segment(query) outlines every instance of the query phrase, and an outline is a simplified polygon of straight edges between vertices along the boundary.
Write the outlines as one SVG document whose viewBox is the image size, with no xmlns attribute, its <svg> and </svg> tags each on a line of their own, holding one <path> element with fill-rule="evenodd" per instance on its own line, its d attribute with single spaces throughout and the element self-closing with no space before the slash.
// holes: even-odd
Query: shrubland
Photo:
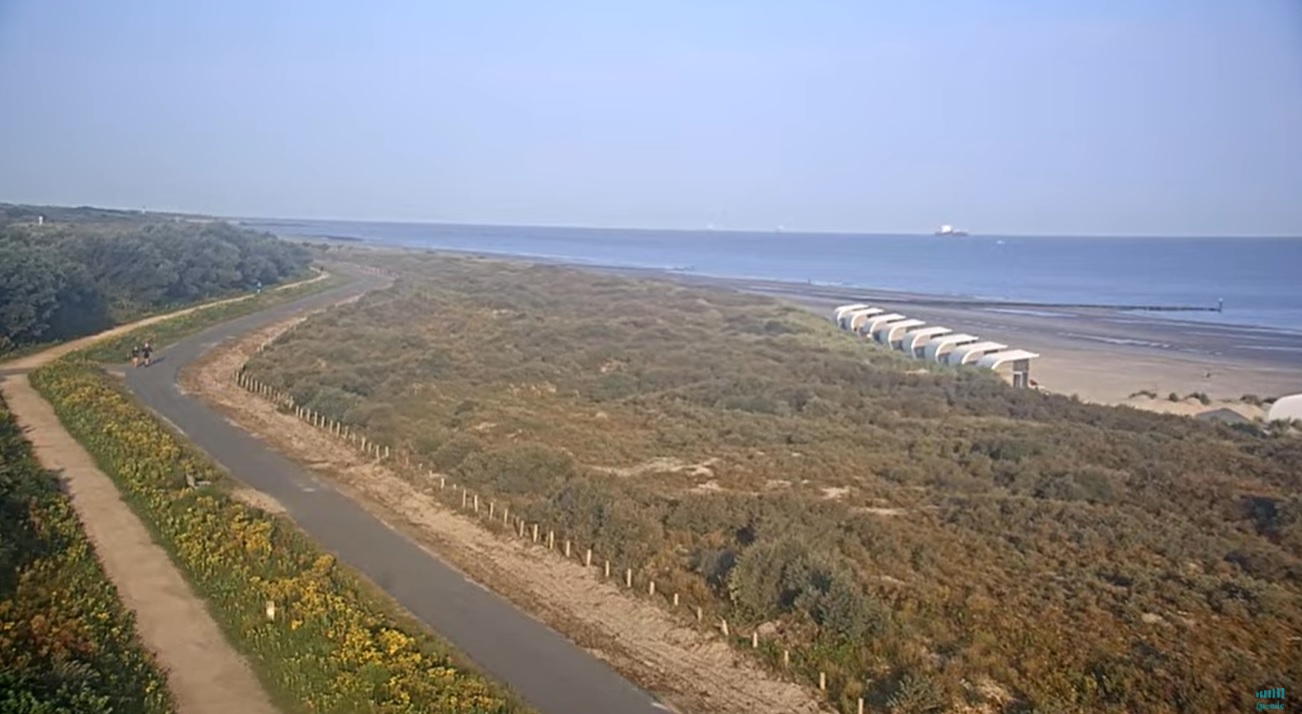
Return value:
<svg viewBox="0 0 1302 714">
<path fill-rule="evenodd" d="M 400 274 L 397 286 L 312 318 L 249 362 L 247 374 L 293 396 L 294 401 L 430 465 L 532 520 L 564 525 L 566 537 L 587 543 L 692 597 L 717 603 L 736 621 L 766 628 L 827 672 L 843 705 L 860 696 L 893 711 L 934 711 L 963 702 L 997 704 L 1008 711 L 1226 711 L 1251 701 L 1252 691 L 1302 679 L 1302 495 L 1302 442 L 1178 417 L 1097 405 L 1010 387 L 988 373 L 920 364 L 837 331 L 829 321 L 770 298 L 543 266 L 440 256 L 354 255 Z"/>
<path fill-rule="evenodd" d="M 199 453 L 124 393 L 121 386 L 82 353 L 74 353 L 33 372 L 30 381 L 53 406 L 65 428 L 86 447 L 207 605 L 236 649 L 246 656 L 279 705 L 287 711 L 355 714 L 455 712 L 469 714 L 528 712 L 494 683 L 460 663 L 448 647 L 412 623 L 387 600 L 307 539 L 290 521 L 243 504 L 230 495 L 231 482 L 209 458 Z M 267 617 L 266 602 L 274 603 L 278 615 Z"/>
<path fill-rule="evenodd" d="M 138 640 L 132 616 L 121 603 L 116 589 L 104 572 L 58 479 L 38 464 L 23 433 L 4 403 L 0 400 L 0 711 L 36 714 L 109 714 L 113 712 L 165 713 L 174 711 L 163 672 Z"/>
<path fill-rule="evenodd" d="M 304 247 L 217 221 L 161 220 L 157 217 L 94 209 L 57 209 L 42 226 L 34 222 L 35 214 L 45 215 L 44 209 L 0 205 L 0 356 L 17 349 L 83 336 L 144 315 L 270 285 L 304 273 L 311 256 Z"/>
</svg>

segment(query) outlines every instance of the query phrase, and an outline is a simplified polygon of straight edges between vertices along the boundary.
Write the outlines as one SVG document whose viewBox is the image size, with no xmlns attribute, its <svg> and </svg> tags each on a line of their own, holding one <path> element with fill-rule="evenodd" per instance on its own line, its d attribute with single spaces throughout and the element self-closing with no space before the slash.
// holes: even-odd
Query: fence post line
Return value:
<svg viewBox="0 0 1302 714">
<path fill-rule="evenodd" d="M 729 636 L 729 631 L 728 624 L 725 618 L 720 618 L 721 626 L 721 632 L 725 637 Z"/>
<path fill-rule="evenodd" d="M 585 553 L 585 567 L 591 567 L 592 555 L 592 549 L 588 548 Z"/>
<path fill-rule="evenodd" d="M 649 581 L 648 593 L 650 596 L 654 596 L 656 591 L 656 585 L 654 580 Z"/>
<path fill-rule="evenodd" d="M 462 493 L 461 506 L 464 510 L 467 504 L 467 493 L 463 489 Z"/>
<path fill-rule="evenodd" d="M 564 554 L 567 559 L 570 557 L 571 551 L 571 543 L 568 539 L 564 541 Z"/>
<path fill-rule="evenodd" d="M 626 586 L 630 588 L 632 587 L 632 572 L 631 568 L 626 568 Z"/>
<path fill-rule="evenodd" d="M 758 648 L 759 640 L 758 632 L 756 631 L 752 633 L 751 643 L 753 649 Z"/>
<path fill-rule="evenodd" d="M 495 502 L 490 501 L 489 506 L 489 518 L 493 520 L 495 513 Z"/>
<path fill-rule="evenodd" d="M 672 602 L 675 607 L 679 606 L 679 593 L 675 592 L 673 595 Z"/>
<path fill-rule="evenodd" d="M 696 620 L 699 622 L 703 620 L 703 608 L 698 605 L 695 609 Z"/>
<path fill-rule="evenodd" d="M 537 543 L 539 539 L 539 524 L 535 523 L 532 528 L 532 538 L 533 542 Z"/>
<path fill-rule="evenodd" d="M 549 530 L 547 537 L 547 547 L 549 550 L 554 549 L 554 531 Z"/>
<path fill-rule="evenodd" d="M 865 702 L 864 698 L 860 697 L 857 702 L 857 714 L 865 714 Z"/>
<path fill-rule="evenodd" d="M 440 476 L 440 489 L 445 489 L 446 487 L 446 477 L 444 476 Z"/>
<path fill-rule="evenodd" d="M 826 673 L 820 670 L 819 675 L 819 687 L 820 691 L 826 691 Z"/>
<path fill-rule="evenodd" d="M 479 513 L 479 498 L 477 493 L 473 497 L 473 509 L 475 513 Z"/>
<path fill-rule="evenodd" d="M 784 669 L 785 668 L 790 666 L 790 651 L 784 648 L 782 655 L 782 660 Z"/>
<path fill-rule="evenodd" d="M 608 579 L 610 576 L 610 564 L 609 560 L 606 560 L 604 566 L 604 577 Z"/>
</svg>

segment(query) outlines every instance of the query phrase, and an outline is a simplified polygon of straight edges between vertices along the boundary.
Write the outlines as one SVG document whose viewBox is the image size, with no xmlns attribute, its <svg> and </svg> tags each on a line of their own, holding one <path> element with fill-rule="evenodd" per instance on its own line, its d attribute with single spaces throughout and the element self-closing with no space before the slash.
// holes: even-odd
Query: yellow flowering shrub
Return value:
<svg viewBox="0 0 1302 714">
<path fill-rule="evenodd" d="M 74 355 L 32 373 L 32 382 L 54 406 L 64 425 L 95 457 L 210 606 L 235 645 L 247 655 L 264 681 L 277 691 L 279 701 L 305 712 L 376 713 L 380 714 L 455 712 L 466 714 L 527 711 L 498 686 L 455 663 L 446 646 L 419 629 L 406 630 L 360 582 L 307 540 L 290 522 L 242 505 L 221 491 L 222 475 L 211 461 L 184 445 L 152 415 L 118 390 L 100 368 Z M 186 488 L 186 475 L 213 482 L 214 486 Z M 275 602 L 275 619 L 267 619 L 265 601 Z"/>
<path fill-rule="evenodd" d="M 165 713 L 175 711 L 161 670 L 137 639 L 133 620 L 97 559 L 71 505 L 56 479 L 38 465 L 21 430 L 0 400 L 0 712 L 23 712 L 31 714 L 108 714 L 115 712 Z"/>
</svg>

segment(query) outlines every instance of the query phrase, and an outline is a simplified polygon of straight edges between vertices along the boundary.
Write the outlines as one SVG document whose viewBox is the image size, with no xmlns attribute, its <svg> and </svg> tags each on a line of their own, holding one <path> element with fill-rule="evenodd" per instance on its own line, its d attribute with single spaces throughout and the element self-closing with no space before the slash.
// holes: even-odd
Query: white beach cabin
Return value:
<svg viewBox="0 0 1302 714">
<path fill-rule="evenodd" d="M 852 331 L 857 332 L 860 326 L 864 321 L 881 314 L 885 311 L 878 308 L 864 308 L 847 313 L 843 318 L 843 328 Z"/>
<path fill-rule="evenodd" d="M 959 346 L 979 342 L 980 338 L 976 336 L 963 333 L 944 335 L 933 339 L 924 345 L 924 359 L 936 362 L 943 362 L 948 353 Z"/>
<path fill-rule="evenodd" d="M 998 372 L 1003 365 L 1011 365 L 1009 380 L 1014 387 L 1023 388 L 1030 386 L 1030 360 L 1038 358 L 1039 354 L 1020 349 L 1010 349 L 986 354 L 978 359 L 976 363 L 978 367 L 985 368 Z"/>
<path fill-rule="evenodd" d="M 879 329 L 873 337 L 881 344 L 886 345 L 896 349 L 900 349 L 899 341 L 908 330 L 926 325 L 925 321 L 917 319 L 906 319 L 901 321 L 891 323 Z"/>
<path fill-rule="evenodd" d="M 884 325 L 908 319 L 906 316 L 896 313 L 887 313 L 883 314 L 874 315 L 866 319 L 857 329 L 858 334 L 866 338 L 870 338 Z"/>
<path fill-rule="evenodd" d="M 946 363 L 952 366 L 961 366 L 975 362 L 980 358 L 988 354 L 1008 349 L 1008 345 L 992 341 L 982 341 L 957 347 L 946 356 Z"/>
<path fill-rule="evenodd" d="M 869 305 L 860 303 L 838 306 L 834 311 L 833 322 L 844 327 L 842 324 L 842 319 L 847 312 L 868 308 L 870 307 Z"/>
<path fill-rule="evenodd" d="M 925 345 L 933 339 L 953 332 L 949 328 L 938 326 L 932 326 L 912 331 L 905 334 L 902 340 L 901 350 L 916 358 L 923 358 Z"/>
</svg>

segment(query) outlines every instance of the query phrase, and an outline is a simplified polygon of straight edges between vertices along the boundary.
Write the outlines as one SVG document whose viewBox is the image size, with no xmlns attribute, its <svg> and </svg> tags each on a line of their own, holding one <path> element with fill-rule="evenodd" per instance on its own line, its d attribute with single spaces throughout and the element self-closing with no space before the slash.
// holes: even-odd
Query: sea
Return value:
<svg viewBox="0 0 1302 714">
<path fill-rule="evenodd" d="M 463 251 L 596 266 L 673 270 L 706 276 L 738 278 L 1049 304 L 1215 306 L 1223 300 L 1222 312 L 1144 313 L 1149 316 L 1302 334 L 1302 238 L 1050 237 L 978 235 L 959 236 L 705 231 L 499 226 L 266 219 L 247 218 L 236 221 L 246 227 L 285 236 L 331 237 L 387 246 Z"/>
</svg>

